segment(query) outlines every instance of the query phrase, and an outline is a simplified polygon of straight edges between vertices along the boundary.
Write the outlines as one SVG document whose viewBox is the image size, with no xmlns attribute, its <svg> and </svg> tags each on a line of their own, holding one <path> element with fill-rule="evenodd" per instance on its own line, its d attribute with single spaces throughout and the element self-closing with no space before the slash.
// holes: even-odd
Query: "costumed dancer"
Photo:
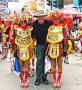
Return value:
<svg viewBox="0 0 82 90">
<path fill-rule="evenodd" d="M 76 33 L 77 37 L 74 42 L 75 48 L 75 53 L 78 57 L 79 55 L 78 59 L 81 59 L 82 57 L 81 58 L 82 46 L 82 21 L 78 26 L 78 31 Z"/>
<path fill-rule="evenodd" d="M 0 59 L 4 59 L 4 55 L 2 53 L 2 35 L 4 28 L 4 26 L 3 21 L 1 15 L 0 17 Z"/>
<path fill-rule="evenodd" d="M 71 17 L 71 15 L 67 15 L 69 16 L 63 14 L 64 20 L 63 19 L 63 24 L 66 28 L 66 32 L 67 34 L 66 39 L 67 37 L 66 42 L 68 43 L 63 43 L 66 45 L 63 45 L 64 50 L 63 51 L 64 63 L 69 64 L 68 58 L 68 54 L 69 55 L 72 48 L 72 42 L 70 38 L 70 31 L 72 30 L 73 26 L 73 21 Z M 68 48 L 68 47 L 69 47 L 70 48 Z M 67 51 L 68 50 L 68 53 Z"/>
<path fill-rule="evenodd" d="M 6 15 L 4 22 L 4 26 L 3 35 L 3 50 L 2 48 L 4 56 L 5 57 L 7 57 L 8 47 L 7 46 L 9 39 L 9 33 L 11 29 L 11 20 L 8 19 Z"/>
<path fill-rule="evenodd" d="M 13 13 L 10 13 L 9 17 L 11 21 L 11 29 L 8 34 L 9 40 L 8 38 L 8 43 L 9 49 L 11 53 L 11 60 L 12 58 L 11 63 L 11 71 L 13 71 L 17 73 L 15 74 L 19 74 L 20 70 L 18 68 L 17 70 L 15 66 L 14 68 L 14 65 L 16 60 L 15 53 L 17 52 L 15 46 L 16 46 L 15 43 L 15 26 L 18 25 L 18 13 L 14 11 Z"/>
<path fill-rule="evenodd" d="M 3 39 L 4 44 L 2 44 L 6 47 L 4 48 L 3 46 L 5 56 L 7 57 L 7 60 L 10 66 L 8 67 L 10 67 L 10 71 L 13 71 L 13 60 L 14 60 L 12 51 L 11 47 L 12 49 L 11 44 L 11 37 L 10 39 L 11 33 L 11 27 L 12 19 L 10 18 L 10 14 L 9 16 L 6 16 L 6 20 L 4 22 L 4 30 L 3 34 L 4 32 L 4 37 L 2 37 L 6 39 Z M 5 36 L 6 36 L 6 37 L 5 38 Z M 5 41 L 6 41 L 6 42 L 5 43 Z M 5 49 L 6 49 L 6 50 L 5 51 Z"/>
<path fill-rule="evenodd" d="M 53 74 L 53 78 L 54 82 L 52 87 L 55 88 L 60 88 L 61 86 L 61 81 L 62 67 L 62 63 L 63 49 L 63 45 L 66 45 L 67 44 L 67 40 L 66 25 L 65 27 L 62 23 L 63 18 L 64 19 L 62 16 L 62 13 L 58 10 L 56 10 L 50 14 L 50 21 L 54 22 L 53 23 L 53 25 L 48 29 L 47 40 L 49 44 L 48 43 L 48 48 L 47 52 L 48 50 L 48 55 L 50 59 L 52 68 L 51 71 L 52 69 L 51 73 Z"/>
<path fill-rule="evenodd" d="M 79 36 L 81 44 L 81 54 L 82 52 L 82 18 L 81 21 L 79 25 L 78 24 L 78 29 L 77 33 Z"/>
<path fill-rule="evenodd" d="M 28 68 L 29 64 L 30 54 L 29 50 L 32 42 L 31 34 L 32 28 L 29 24 L 29 19 L 30 15 L 26 14 L 28 15 L 22 14 L 20 17 L 19 23 L 20 24 L 16 25 L 15 30 L 15 38 L 16 50 L 19 55 L 17 55 L 18 59 L 19 59 L 20 71 L 20 86 L 24 88 L 28 87 L 29 86 L 28 81 Z M 28 18 L 25 17 L 26 15 L 27 17 Z"/>
</svg>

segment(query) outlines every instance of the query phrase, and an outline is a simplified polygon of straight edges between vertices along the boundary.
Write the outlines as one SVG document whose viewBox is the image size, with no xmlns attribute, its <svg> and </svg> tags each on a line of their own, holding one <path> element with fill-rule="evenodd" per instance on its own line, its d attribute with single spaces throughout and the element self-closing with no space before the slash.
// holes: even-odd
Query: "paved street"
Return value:
<svg viewBox="0 0 82 90">
<path fill-rule="evenodd" d="M 41 84 L 40 86 L 36 86 L 34 85 L 35 77 L 36 76 L 32 77 L 29 77 L 29 84 L 30 84 L 28 88 L 23 89 L 19 87 L 19 77 L 14 74 L 8 70 L 8 65 L 6 61 L 6 60 L 0 62 L 0 90 L 82 90 L 82 60 L 79 60 L 76 55 L 71 54 L 69 57 L 69 60 L 70 64 L 64 64 L 63 62 L 63 67 L 62 82 L 62 87 L 59 89 L 55 89 L 51 88 L 52 83 L 52 79 L 51 77 L 53 76 L 49 75 L 48 74 L 49 85 L 47 85 Z"/>
</svg>

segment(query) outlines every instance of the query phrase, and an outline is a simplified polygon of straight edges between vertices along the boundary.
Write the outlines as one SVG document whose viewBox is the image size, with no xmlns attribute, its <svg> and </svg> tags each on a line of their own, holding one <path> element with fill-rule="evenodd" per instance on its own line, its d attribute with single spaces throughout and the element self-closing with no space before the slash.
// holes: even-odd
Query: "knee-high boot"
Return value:
<svg viewBox="0 0 82 90">
<path fill-rule="evenodd" d="M 56 76 L 56 72 L 52 72 L 53 76 L 53 83 L 52 87 L 55 88 L 56 88 L 57 82 Z"/>
<path fill-rule="evenodd" d="M 60 88 L 61 86 L 60 79 L 61 81 L 61 73 L 57 72 L 59 73 L 55 73 L 54 71 L 53 76 L 54 82 L 52 87 L 55 88 Z"/>
<path fill-rule="evenodd" d="M 60 88 L 61 86 L 61 74 L 63 73 L 59 72 L 58 71 L 57 82 L 57 88 Z"/>
</svg>

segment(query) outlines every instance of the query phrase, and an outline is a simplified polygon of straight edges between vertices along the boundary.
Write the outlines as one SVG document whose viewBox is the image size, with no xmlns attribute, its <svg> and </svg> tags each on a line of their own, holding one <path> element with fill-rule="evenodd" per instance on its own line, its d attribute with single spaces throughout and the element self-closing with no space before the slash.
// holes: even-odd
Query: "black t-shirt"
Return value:
<svg viewBox="0 0 82 90">
<path fill-rule="evenodd" d="M 46 38 L 48 31 L 48 29 L 51 24 L 49 21 L 46 20 L 45 19 L 43 24 L 39 24 L 38 21 L 39 20 L 35 20 L 32 25 L 33 27 L 32 33 L 32 37 L 35 38 L 35 39 L 37 43 L 37 44 L 42 45 L 46 43 Z"/>
</svg>

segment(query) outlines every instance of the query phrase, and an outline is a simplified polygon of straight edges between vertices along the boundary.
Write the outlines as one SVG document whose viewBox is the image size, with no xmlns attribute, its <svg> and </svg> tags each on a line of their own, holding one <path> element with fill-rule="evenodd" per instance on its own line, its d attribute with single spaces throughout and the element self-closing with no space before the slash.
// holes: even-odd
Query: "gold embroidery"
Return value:
<svg viewBox="0 0 82 90">
<path fill-rule="evenodd" d="M 52 58 L 57 58 L 59 55 L 59 45 L 57 44 L 51 44 L 49 48 L 50 48 L 49 52 L 49 56 Z"/>
<path fill-rule="evenodd" d="M 19 56 L 21 60 L 25 61 L 29 59 L 29 54 L 28 47 L 26 48 L 20 47 L 19 50 Z"/>
<path fill-rule="evenodd" d="M 63 36 L 62 31 L 63 27 L 61 26 L 56 26 L 52 25 L 48 30 L 47 41 L 53 44 L 61 42 L 63 40 Z"/>
<path fill-rule="evenodd" d="M 21 28 L 17 28 L 16 36 L 15 41 L 16 44 L 19 48 L 19 58 L 24 61 L 29 59 L 29 49 L 28 51 L 29 45 L 30 47 L 32 43 L 31 32 L 31 28 L 25 29 L 27 30 L 22 30 Z"/>
<path fill-rule="evenodd" d="M 19 46 L 23 47 L 30 46 L 32 42 L 31 34 L 31 30 L 27 30 L 29 29 L 25 30 L 25 31 L 20 28 L 18 28 L 17 31 L 17 37 L 16 35 L 15 43 Z"/>
</svg>

